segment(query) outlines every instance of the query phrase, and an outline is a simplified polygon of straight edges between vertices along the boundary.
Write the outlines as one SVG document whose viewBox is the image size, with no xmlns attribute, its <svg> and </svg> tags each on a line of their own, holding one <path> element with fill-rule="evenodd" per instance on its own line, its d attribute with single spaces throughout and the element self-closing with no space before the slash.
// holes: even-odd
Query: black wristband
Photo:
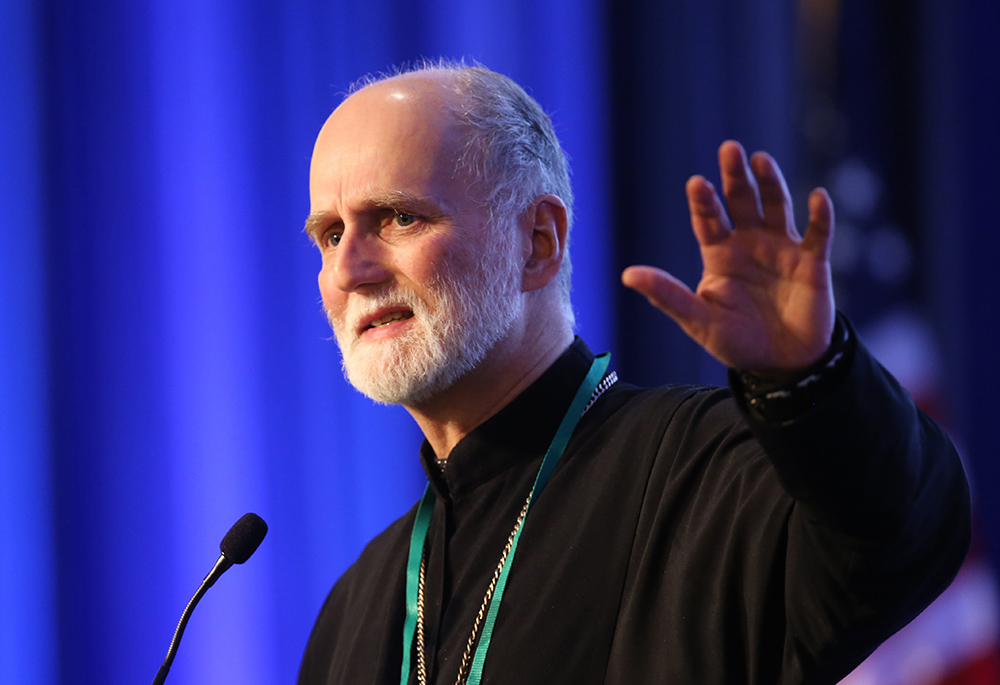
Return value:
<svg viewBox="0 0 1000 685">
<path fill-rule="evenodd" d="M 760 420 L 777 423 L 786 423 L 795 420 L 831 394 L 841 383 L 849 371 L 854 350 L 854 338 L 849 327 L 838 314 L 831 340 L 830 347 L 824 356 L 795 379 L 776 383 L 765 380 L 746 372 L 739 372 L 731 369 L 729 373 L 731 388 L 741 399 L 749 413 Z"/>
</svg>

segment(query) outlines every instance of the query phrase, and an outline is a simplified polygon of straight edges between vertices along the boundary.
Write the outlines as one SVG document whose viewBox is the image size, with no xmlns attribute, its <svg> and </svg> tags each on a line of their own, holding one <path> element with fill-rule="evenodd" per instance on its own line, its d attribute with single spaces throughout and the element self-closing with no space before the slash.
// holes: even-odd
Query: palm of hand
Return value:
<svg viewBox="0 0 1000 685">
<path fill-rule="evenodd" d="M 815 190 L 810 197 L 810 225 L 803 240 L 795 228 L 787 188 L 776 164 L 764 154 L 754 155 L 752 176 L 741 147 L 729 141 L 720 148 L 720 164 L 730 221 L 714 188 L 702 177 L 691 178 L 687 188 L 693 229 L 700 246 L 704 268 L 701 281 L 694 293 L 670 274 L 650 266 L 629 267 L 623 275 L 623 281 L 647 297 L 652 304 L 673 318 L 690 336 L 725 365 L 774 379 L 804 369 L 817 360 L 828 348 L 833 327 L 834 311 L 828 256 L 833 223 L 832 206 L 824 190 Z"/>
</svg>

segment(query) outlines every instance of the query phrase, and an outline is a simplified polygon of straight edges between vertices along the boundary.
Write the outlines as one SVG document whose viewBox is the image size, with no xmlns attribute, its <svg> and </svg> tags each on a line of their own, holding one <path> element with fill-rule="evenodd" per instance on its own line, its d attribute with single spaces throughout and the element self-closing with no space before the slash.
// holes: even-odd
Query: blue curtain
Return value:
<svg viewBox="0 0 1000 685">
<path fill-rule="evenodd" d="M 185 683 L 292 683 L 311 624 L 332 583 L 371 537 L 415 502 L 424 481 L 415 456 L 420 437 L 405 411 L 374 406 L 345 385 L 314 284 L 320 260 L 300 230 L 308 209 L 307 168 L 315 135 L 352 81 L 361 75 L 427 56 L 476 59 L 524 84 L 551 114 L 573 164 L 578 220 L 572 237 L 579 330 L 594 349 L 615 351 L 619 369 L 640 382 L 720 380 L 722 371 L 617 284 L 619 268 L 634 261 L 664 264 L 692 283 L 699 269 L 685 214 L 682 182 L 690 173 L 714 173 L 714 150 L 724 136 L 742 137 L 794 166 L 794 13 L 781 4 L 740 0 L 672 3 L 547 0 L 473 3 L 460 0 L 291 0 L 275 3 L 216 0 L 114 0 L 96 5 L 70 0 L 7 0 L 0 4 L 0 568 L 0 683 L 134 683 L 153 680 L 180 612 L 215 558 L 222 534 L 245 511 L 259 512 L 271 530 L 252 561 L 231 571 L 209 592 L 188 628 L 170 680 Z M 986 252 L 963 253 L 948 273 L 979 266 L 975 304 L 984 309 L 997 289 L 995 236 Z M 973 123 L 995 122 L 997 77 L 978 62 L 978 76 L 953 85 L 967 102 L 986 79 L 995 93 Z M 961 148 L 983 174 L 1000 149 L 994 135 L 987 149 Z M 987 29 L 969 21 L 954 34 L 979 36 L 979 54 L 990 52 Z M 969 449 L 986 453 L 986 435 Z M 951 126 L 966 113 L 948 111 Z"/>
<path fill-rule="evenodd" d="M 72 1 L 3 4 L 2 221 L 2 396 L 0 510 L 3 515 L 0 681 L 7 683 L 135 683 L 153 678 L 183 606 L 215 559 L 219 538 L 242 513 L 255 510 L 271 525 L 268 538 L 249 566 L 234 569 L 214 587 L 189 626 L 170 680 L 193 683 L 291 683 L 314 617 L 331 584 L 371 537 L 408 508 L 421 492 L 423 477 L 415 457 L 420 436 L 404 411 L 375 407 L 344 383 L 314 282 L 320 260 L 300 230 L 308 210 L 307 179 L 312 142 L 324 120 L 356 77 L 426 56 L 466 57 L 519 79 L 551 111 L 574 163 L 580 221 L 574 234 L 581 329 L 596 348 L 611 348 L 608 239 L 606 80 L 598 4 L 551 1 L 475 7 L 466 2 L 110 2 L 98 8 Z M 560 17 L 558 27 L 539 18 Z"/>
<path fill-rule="evenodd" d="M 51 455 L 46 422 L 48 389 L 45 257 L 42 221 L 41 99 L 35 10 L 29 2 L 0 3 L 0 523 L 0 681 L 12 683 L 56 683 L 56 580 L 53 543 L 55 526 L 52 512 Z"/>
</svg>

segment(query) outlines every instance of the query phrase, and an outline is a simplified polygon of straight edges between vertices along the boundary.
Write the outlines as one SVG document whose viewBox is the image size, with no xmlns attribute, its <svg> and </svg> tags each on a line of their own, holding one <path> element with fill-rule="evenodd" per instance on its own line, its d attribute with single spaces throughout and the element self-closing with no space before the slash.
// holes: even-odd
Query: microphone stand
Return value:
<svg viewBox="0 0 1000 685">
<path fill-rule="evenodd" d="M 163 685 L 178 649 L 181 638 L 185 628 L 195 607 L 206 592 L 226 570 L 232 566 L 233 562 L 228 560 L 224 554 L 219 557 L 213 568 L 205 578 L 196 592 L 188 603 L 179 621 L 168 649 L 167 655 L 155 677 L 152 685 Z"/>
</svg>

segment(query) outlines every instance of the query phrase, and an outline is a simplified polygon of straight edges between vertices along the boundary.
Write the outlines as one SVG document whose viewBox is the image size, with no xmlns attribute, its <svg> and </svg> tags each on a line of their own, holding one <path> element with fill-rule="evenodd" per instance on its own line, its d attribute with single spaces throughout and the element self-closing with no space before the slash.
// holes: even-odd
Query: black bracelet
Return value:
<svg viewBox="0 0 1000 685">
<path fill-rule="evenodd" d="M 850 368 L 854 349 L 854 338 L 848 326 L 838 314 L 831 340 L 831 344 L 824 356 L 795 379 L 776 383 L 762 379 L 748 372 L 730 371 L 730 382 L 734 391 L 740 395 L 748 411 L 757 418 L 770 422 L 784 423 L 792 421 L 802 415 L 832 393 L 842 382 Z"/>
</svg>

